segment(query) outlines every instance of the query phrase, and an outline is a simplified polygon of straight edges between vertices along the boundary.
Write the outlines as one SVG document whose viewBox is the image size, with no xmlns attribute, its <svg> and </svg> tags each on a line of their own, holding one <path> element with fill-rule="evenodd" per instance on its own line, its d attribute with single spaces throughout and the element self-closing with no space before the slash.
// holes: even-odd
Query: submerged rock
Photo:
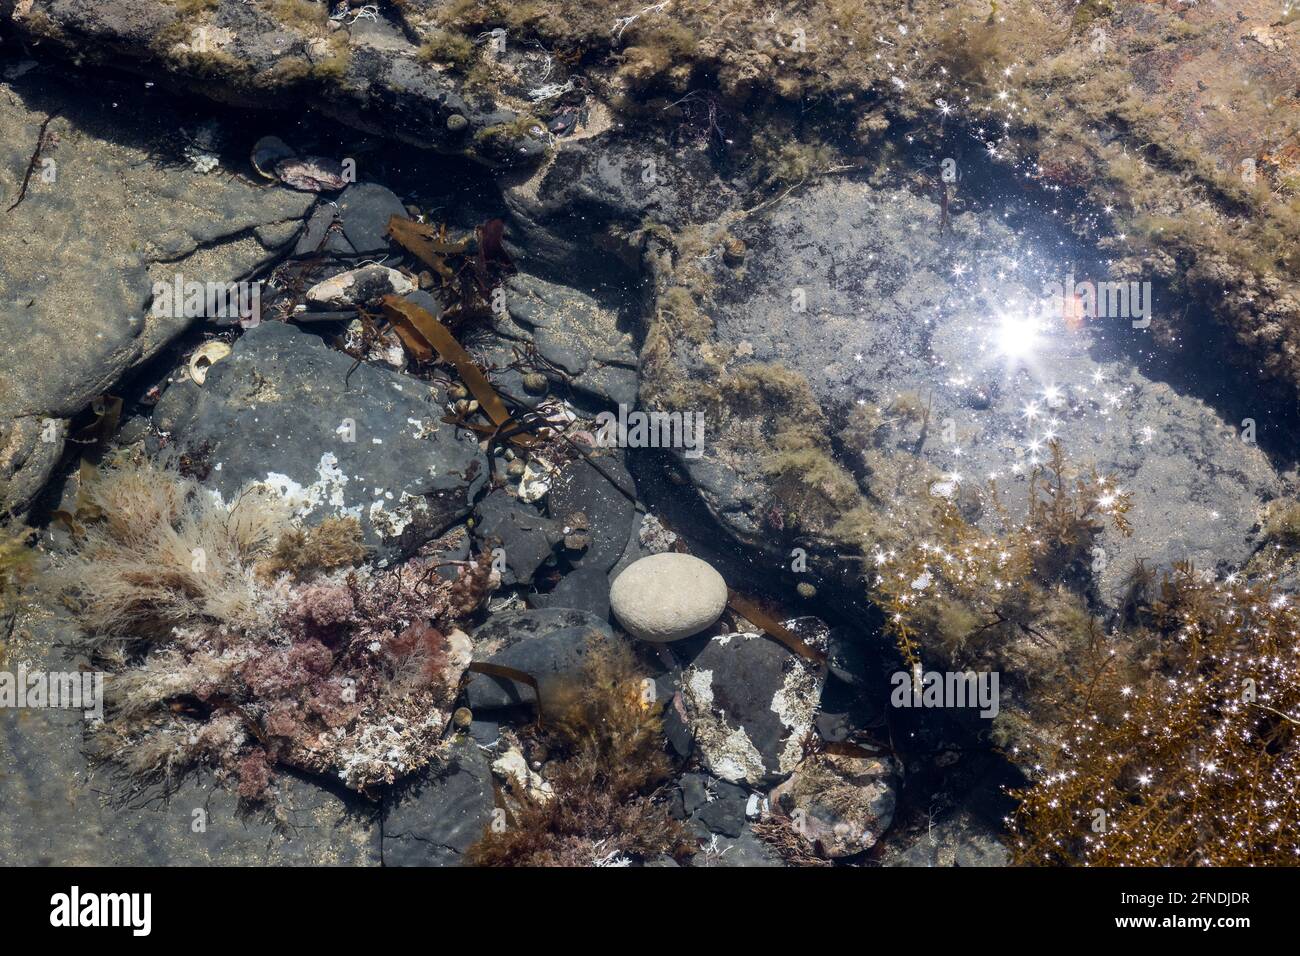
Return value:
<svg viewBox="0 0 1300 956">
<path fill-rule="evenodd" d="M 529 583 L 540 567 L 553 556 L 555 549 L 564 538 L 562 524 L 540 514 L 535 507 L 520 501 L 503 489 L 498 489 L 485 497 L 476 507 L 477 519 L 472 532 L 485 548 L 491 550 L 500 548 L 506 568 L 501 581 L 507 585 Z"/>
<path fill-rule="evenodd" d="M 540 681 L 557 675 L 576 674 L 581 670 L 593 636 L 616 640 L 613 631 L 605 621 L 585 611 L 557 608 L 543 608 L 534 610 L 505 612 L 494 615 L 473 634 L 476 659 L 522 671 Z M 475 714 L 496 709 L 534 703 L 537 695 L 531 687 L 506 678 L 475 673 L 467 688 L 468 704 Z"/>
<path fill-rule="evenodd" d="M 522 272 L 508 278 L 503 284 L 505 308 L 493 313 L 495 331 L 506 339 L 533 342 L 539 355 L 551 366 L 545 372 L 517 373 L 518 385 L 530 396 L 545 394 L 548 378 L 569 383 L 575 390 L 615 404 L 635 404 L 637 391 L 637 356 L 630 333 L 618 312 L 585 293 Z M 514 384 L 512 375 L 503 377 L 507 387 Z"/>
<path fill-rule="evenodd" d="M 446 767 L 427 771 L 419 777 L 401 786 L 385 800 L 383 818 L 383 863 L 389 866 L 434 866 L 457 865 L 465 851 L 481 837 L 492 819 L 493 789 L 487 755 L 472 739 L 453 746 Z"/>
<path fill-rule="evenodd" d="M 586 611 L 603 620 L 608 620 L 610 612 L 609 594 L 609 583 L 605 572 L 595 567 L 579 567 L 564 575 L 559 584 L 550 593 L 530 595 L 530 603 L 538 607 L 566 608 Z"/>
<path fill-rule="evenodd" d="M 683 775 L 681 782 L 682 814 L 694 827 L 700 835 L 707 838 L 708 834 L 713 833 L 732 838 L 739 838 L 745 829 L 747 804 L 750 794 L 742 787 L 698 773 L 688 773 Z"/>
<path fill-rule="evenodd" d="M 314 198 L 282 187 L 265 187 L 232 176 L 203 175 L 187 165 L 155 163 L 153 153 L 196 118 L 193 112 L 183 116 L 160 103 L 147 112 L 115 108 L 109 99 L 98 100 L 48 67 L 39 67 L 0 85 L 1 190 L 9 206 L 18 196 L 46 111 L 59 111 L 46 129 L 48 143 L 41 156 L 55 165 L 38 167 L 22 202 L 8 213 L 0 242 L 0 442 L 0 511 L 23 511 L 36 496 L 63 453 L 69 420 L 200 319 L 186 310 L 153 308 L 154 283 L 233 283 L 275 258 L 280 226 L 296 229 Z M 57 179 L 47 182 L 42 170 L 57 171 Z M 108 92 L 124 97 L 125 92 L 109 84 Z M 39 356 L 39 375 L 30 365 Z"/>
<path fill-rule="evenodd" d="M 614 581 L 610 590 L 610 603 L 613 614 L 627 631 L 639 639 L 657 643 L 676 641 L 697 634 L 718 620 L 727 603 L 727 586 L 721 575 L 706 562 L 687 554 L 665 553 L 643 558 L 629 565 Z"/>
<path fill-rule="evenodd" d="M 1049 455 L 1048 442 L 1059 441 L 1070 464 L 1116 476 L 1121 490 L 1133 494 L 1130 538 L 1111 528 L 1101 533 L 1094 569 L 1100 598 L 1111 603 L 1137 558 L 1162 568 L 1187 559 L 1204 568 L 1238 566 L 1252 552 L 1259 504 L 1280 492 L 1280 483 L 1265 455 L 1211 406 L 1142 371 L 1129 355 L 1149 347 L 1156 326 L 1174 321 L 1158 300 L 1150 329 L 1127 317 L 1094 319 L 1076 328 L 1033 312 L 1043 304 L 1043 286 L 1075 267 L 1049 260 L 1033 236 L 1017 233 L 992 215 L 969 213 L 953 217 L 948 238 L 934 229 L 943 212 L 929 198 L 845 180 L 821 182 L 735 227 L 751 249 L 743 271 L 713 262 L 710 347 L 680 350 L 681 365 L 701 387 L 720 381 L 728 394 L 702 458 L 681 458 L 716 517 L 741 538 L 762 544 L 771 539 L 772 515 L 794 511 L 808 530 L 827 530 L 842 515 L 833 504 L 795 501 L 788 492 L 801 464 L 791 453 L 785 483 L 777 481 L 779 448 L 818 431 L 850 474 L 881 472 L 891 460 L 931 470 L 930 495 L 956 500 L 972 520 L 1001 527 L 992 507 L 975 502 L 975 492 L 996 476 L 1003 502 L 1015 517 L 1026 512 L 1026 478 Z"/>
<path fill-rule="evenodd" d="M 170 388 L 154 411 L 154 425 L 206 466 L 206 482 L 229 502 L 247 482 L 259 483 L 292 500 L 297 514 L 310 524 L 331 516 L 352 516 L 360 522 L 367 543 L 382 561 L 408 554 L 466 516 L 487 472 L 486 461 L 473 437 L 439 421 L 441 398 L 422 382 L 364 362 L 353 370 L 353 359 L 326 346 L 318 337 L 286 324 L 268 321 L 244 334 L 228 357 L 210 368 L 202 390 L 186 382 Z"/>
<path fill-rule="evenodd" d="M 701 761 L 713 775 L 732 783 L 744 783 L 752 787 L 775 784 L 793 772 L 803 758 L 803 739 L 811 732 L 826 670 L 799 657 L 776 641 L 758 633 L 720 635 L 711 639 L 682 673 L 682 701 Z"/>
<path fill-rule="evenodd" d="M 881 865 L 889 867 L 1000 867 L 1010 865 L 1010 855 L 1002 840 L 1002 833 L 969 810 L 960 810 L 932 823 L 921 832 L 886 848 L 881 858 Z M 892 833 L 888 840 L 895 841 Z"/>
<path fill-rule="evenodd" d="M 393 216 L 409 220 L 405 206 L 392 190 L 371 182 L 350 185 L 340 196 L 338 202 L 338 217 L 342 224 L 343 235 L 357 253 L 364 254 L 385 251 L 389 249 L 388 224 Z"/>
<path fill-rule="evenodd" d="M 887 761 L 871 757 L 853 757 L 830 754 L 819 754 L 807 758 L 789 778 L 770 792 L 770 804 L 790 819 L 792 828 L 798 837 L 832 859 L 851 856 L 871 848 L 892 823 L 897 800 L 894 773 Z"/>
<path fill-rule="evenodd" d="M 580 567 L 594 567 L 605 573 L 613 566 L 625 549 L 635 512 L 636 487 L 631 475 L 616 455 L 605 454 L 594 457 L 595 464 L 585 458 L 576 458 L 562 468 L 552 481 L 546 501 L 548 513 L 559 522 L 567 524 L 573 515 L 581 513 L 586 517 L 592 543 L 579 555 L 570 556 L 571 562 Z"/>
</svg>

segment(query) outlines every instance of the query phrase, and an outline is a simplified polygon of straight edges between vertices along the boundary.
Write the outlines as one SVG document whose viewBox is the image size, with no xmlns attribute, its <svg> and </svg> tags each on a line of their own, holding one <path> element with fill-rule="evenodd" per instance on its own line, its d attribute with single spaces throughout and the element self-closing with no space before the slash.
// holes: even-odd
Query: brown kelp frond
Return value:
<svg viewBox="0 0 1300 956">
<path fill-rule="evenodd" d="M 670 780 L 672 769 L 665 750 L 658 707 L 627 646 L 596 635 L 592 639 L 582 672 L 540 685 L 543 742 L 556 756 L 543 771 L 551 794 L 514 794 L 503 828 L 490 828 L 467 853 L 467 862 L 483 866 L 589 866 L 600 863 L 651 859 L 664 854 L 680 856 L 693 851 L 693 844 L 682 825 L 671 817 L 657 788 Z"/>
<path fill-rule="evenodd" d="M 1108 680 L 1099 666 L 1098 679 L 1071 726 L 1069 742 L 1045 768 L 1036 783 L 1015 795 L 1023 801 L 1013 820 L 1012 848 L 1018 863 L 1147 866 L 1293 865 L 1300 850 L 1300 799 L 1294 785 L 1300 765 L 1300 614 L 1293 601 L 1267 584 L 1247 584 L 1234 577 L 1218 582 L 1183 564 L 1161 582 L 1158 595 L 1142 608 L 1139 618 L 1149 622 L 1154 659 L 1131 680 Z"/>
</svg>

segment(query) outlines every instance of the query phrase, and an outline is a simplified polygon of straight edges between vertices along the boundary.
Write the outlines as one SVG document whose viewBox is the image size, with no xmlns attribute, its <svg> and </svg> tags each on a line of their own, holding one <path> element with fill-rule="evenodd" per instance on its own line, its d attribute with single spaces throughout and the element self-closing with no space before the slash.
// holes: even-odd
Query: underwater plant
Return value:
<svg viewBox="0 0 1300 956">
<path fill-rule="evenodd" d="M 28 546 L 29 530 L 0 524 L 0 618 L 14 612 L 16 602 L 23 587 L 30 582 L 35 572 L 35 554 Z"/>
<path fill-rule="evenodd" d="M 1300 799 L 1295 786 L 1300 764 L 1300 617 L 1294 602 L 1268 582 L 1248 583 L 1233 575 L 1217 581 L 1184 563 L 1167 576 L 1137 616 L 1157 647 L 1139 680 L 1114 680 L 1115 660 L 1100 657 L 1090 693 L 1078 697 L 1068 740 L 1046 764 L 1034 785 L 1013 794 L 1023 802 L 1012 818 L 1010 845 L 1017 863 L 1146 866 L 1294 865 L 1300 854 Z"/>
<path fill-rule="evenodd" d="M 661 789 L 674 774 L 663 739 L 659 705 L 644 696 L 645 681 L 628 646 L 593 634 L 582 671 L 538 684 L 539 718 L 537 741 L 556 757 L 544 769 L 549 795 L 523 790 L 511 794 L 504 829 L 490 828 L 467 852 L 467 863 L 480 866 L 589 866 L 604 860 L 649 860 L 666 854 L 677 858 L 694 852 L 694 843 L 682 824 L 670 816 Z"/>
<path fill-rule="evenodd" d="M 109 673 L 105 719 L 93 734 L 98 757 L 111 760 L 138 782 L 171 785 L 189 768 L 207 767 L 248 801 L 275 804 L 277 765 L 333 775 L 360 792 L 395 780 L 437 758 L 470 651 L 469 639 L 455 626 L 480 605 L 492 585 L 490 559 L 461 563 L 453 579 L 437 573 L 440 540 L 402 565 L 382 569 L 358 564 L 365 555 L 356 519 L 328 519 L 314 527 L 301 527 L 278 497 L 251 486 L 228 504 L 193 480 L 148 461 L 112 465 L 89 477 L 68 548 L 54 555 L 44 584 L 75 611 L 87 655 Z"/>
<path fill-rule="evenodd" d="M 1131 498 L 1110 479 L 1092 472 L 1088 477 L 1069 475 L 1061 444 L 1052 441 L 1049 458 L 1029 475 L 1026 518 L 1014 522 L 991 482 L 987 499 L 1003 525 L 1001 532 L 988 532 L 966 520 L 956 502 L 941 496 L 921 534 L 896 549 L 879 549 L 870 557 L 877 570 L 871 583 L 874 596 L 889 617 L 887 625 L 906 661 L 915 665 L 922 644 L 943 646 L 956 658 L 963 647 L 994 644 L 1016 634 L 1047 645 L 1053 642 L 1037 624 L 1053 614 L 1059 622 L 1063 608 L 1073 604 L 1079 622 L 1088 620 L 1083 602 L 1064 585 L 1087 580 L 1080 563 L 1108 522 L 1123 535 L 1132 532 L 1125 515 Z"/>
</svg>

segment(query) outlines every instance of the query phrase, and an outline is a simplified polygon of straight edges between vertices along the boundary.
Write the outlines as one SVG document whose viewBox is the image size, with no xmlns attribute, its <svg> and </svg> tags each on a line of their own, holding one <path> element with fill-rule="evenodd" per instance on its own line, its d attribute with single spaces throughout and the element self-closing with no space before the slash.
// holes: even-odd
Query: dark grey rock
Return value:
<svg viewBox="0 0 1300 956">
<path fill-rule="evenodd" d="M 201 390 L 192 384 L 170 388 L 153 412 L 156 425 L 183 447 L 194 449 L 210 466 L 206 482 L 229 500 L 248 482 L 264 482 L 304 502 L 300 510 L 309 524 L 331 515 L 355 515 L 382 560 L 408 554 L 465 517 L 486 475 L 486 462 L 473 436 L 440 422 L 440 408 L 426 383 L 368 363 L 352 369 L 353 361 L 309 333 L 272 321 L 244 333 L 229 357 L 213 365 Z"/>
<path fill-rule="evenodd" d="M 481 746 L 488 747 L 493 746 L 498 740 L 500 736 L 500 725 L 497 721 L 481 720 L 476 719 L 471 722 L 469 733 L 475 742 Z"/>
<path fill-rule="evenodd" d="M 597 568 L 607 572 L 619 559 L 625 550 L 635 514 L 635 484 L 631 476 L 615 454 L 594 456 L 596 466 L 585 458 L 576 458 L 566 465 L 556 477 L 546 498 L 549 515 L 563 523 L 572 514 L 580 512 L 586 515 L 592 542 L 585 552 L 570 557 L 575 566 Z M 620 488 L 634 496 L 629 498 Z"/>
<path fill-rule="evenodd" d="M 486 496 L 476 507 L 476 521 L 472 532 L 486 549 L 503 549 L 507 572 L 501 578 L 506 585 L 529 583 L 539 568 L 554 555 L 554 548 L 565 538 L 561 524 L 540 514 L 534 506 L 520 500 L 504 489 L 497 489 Z"/>
<path fill-rule="evenodd" d="M 146 110 L 128 108 L 125 89 L 109 84 L 102 99 L 88 94 L 84 85 L 49 66 L 38 66 L 0 86 L 0 193 L 15 198 L 30 159 L 35 136 L 46 114 L 58 113 L 47 130 L 60 140 L 47 157 L 58 162 L 58 179 L 48 184 L 35 176 L 22 203 L 8 213 L 0 238 L 0 471 L 0 511 L 23 511 L 40 491 L 63 451 L 67 421 L 187 329 L 193 317 L 152 315 L 152 283 L 173 281 L 234 282 L 276 255 L 260 240 L 296 227 L 313 199 L 285 188 L 256 186 L 219 168 L 206 175 L 188 165 L 155 163 L 152 151 L 177 140 L 179 130 L 193 128 L 202 111 L 177 112 L 161 102 Z"/>
<path fill-rule="evenodd" d="M 703 774 L 688 773 L 683 775 L 681 783 L 683 806 L 686 815 L 703 835 L 714 833 L 734 838 L 740 837 L 745 826 L 748 792 L 743 788 Z"/>
<path fill-rule="evenodd" d="M 336 218 L 336 211 L 333 205 L 323 204 L 318 206 L 309 219 L 306 226 L 295 247 L 293 255 L 297 258 L 301 258 L 321 254 L 345 257 L 356 255 L 356 251 L 339 228 L 330 229 Z"/>
<path fill-rule="evenodd" d="M 252 109 L 317 110 L 366 133 L 377 133 L 421 148 L 462 155 L 493 166 L 533 166 L 547 154 L 549 136 L 541 125 L 519 123 L 519 114 L 498 107 L 477 90 L 469 103 L 461 94 L 460 72 L 433 68 L 418 59 L 419 36 L 436 27 L 431 12 L 406 4 L 379 18 L 336 27 L 331 39 L 345 41 L 341 56 L 333 45 L 321 50 L 320 39 L 277 14 L 277 8 L 231 0 L 220 0 L 210 13 L 181 9 L 170 0 L 134 0 L 107 6 L 94 0 L 32 0 L 20 16 L 8 17 L 12 3 L 3 8 L 11 31 L 41 53 L 134 71 L 156 83 L 223 103 Z M 188 48 L 193 27 L 208 24 L 221 58 L 198 55 Z M 177 41 L 159 42 L 170 33 Z M 454 115 L 465 122 L 448 123 Z"/>
<path fill-rule="evenodd" d="M 493 616 L 472 634 L 477 656 L 479 647 L 499 645 L 498 649 L 481 659 L 522 671 L 541 681 L 554 675 L 575 673 L 582 667 L 592 635 L 599 635 L 609 640 L 616 639 L 610 626 L 603 620 L 583 611 L 560 609 L 536 609 L 501 613 Z M 475 713 L 534 703 L 537 698 L 532 688 L 507 679 L 474 673 L 467 689 L 468 705 Z"/>
<path fill-rule="evenodd" d="M 631 135 L 615 128 L 590 138 L 560 140 L 554 160 L 537 180 L 524 182 L 505 193 L 511 212 L 512 253 L 516 260 L 555 275 L 605 276 L 610 283 L 626 283 L 636 261 L 620 260 L 619 253 L 627 251 L 607 232 L 612 225 L 639 228 L 647 219 L 676 228 L 691 222 L 707 221 L 739 203 L 734 186 L 714 176 L 710 158 L 705 150 L 680 149 L 654 133 Z"/>
<path fill-rule="evenodd" d="M 934 822 L 918 833 L 892 835 L 886 841 L 887 847 L 881 859 L 882 865 L 890 867 L 939 867 L 956 866 L 979 867 L 1000 867 L 1009 865 L 1010 857 L 997 829 L 965 810 L 959 810 L 941 820 Z"/>
<path fill-rule="evenodd" d="M 782 867 L 786 865 L 774 848 L 757 837 L 749 827 L 745 827 L 738 839 L 714 834 L 704 841 L 699 852 L 691 859 L 691 867 Z"/>
<path fill-rule="evenodd" d="M 397 789 L 385 802 L 383 821 L 383 861 L 385 866 L 439 866 L 458 865 L 464 852 L 482 836 L 492 819 L 493 791 L 489 761 L 477 742 L 470 740 L 456 745 L 446 767 L 429 771 L 418 779 Z"/>
<path fill-rule="evenodd" d="M 868 671 L 872 658 L 869 652 L 867 636 L 852 629 L 843 627 L 831 628 L 827 636 L 828 668 L 830 674 L 842 682 L 858 687 L 866 686 L 871 676 Z"/>
<path fill-rule="evenodd" d="M 542 373 L 555 382 L 565 382 L 581 393 L 611 404 L 635 405 L 638 380 L 636 371 L 637 357 L 630 332 L 616 310 L 605 306 L 592 296 L 523 272 L 504 280 L 505 309 L 493 315 L 493 329 L 508 340 L 534 343 L 540 356 L 555 367 L 542 367 Z M 508 380 L 502 385 L 514 395 L 525 400 L 529 398 L 519 381 Z"/>
<path fill-rule="evenodd" d="M 537 607 L 571 608 L 585 611 L 602 620 L 608 620 L 610 611 L 609 596 L 609 581 L 606 573 L 598 567 L 579 567 L 564 575 L 559 584 L 550 593 L 532 595 L 529 600 Z"/>
<path fill-rule="evenodd" d="M 357 253 L 364 254 L 387 251 L 390 241 L 387 235 L 389 221 L 394 216 L 404 219 L 410 218 L 401 200 L 389 188 L 371 183 L 357 183 L 347 187 L 340 196 L 338 202 L 338 216 L 342 223 L 342 232 L 348 242 Z"/>
<path fill-rule="evenodd" d="M 1240 565 L 1257 544 L 1254 534 L 1260 502 L 1278 494 L 1279 479 L 1261 449 L 1244 443 L 1214 408 L 1141 370 L 1129 356 L 1149 349 L 1152 330 L 1135 329 L 1127 318 L 1097 319 L 1073 333 L 1060 322 L 1012 334 L 1017 349 L 1034 340 L 1028 356 L 1009 357 L 1004 322 L 1025 321 L 1042 298 L 1043 282 L 1066 274 L 1070 256 L 983 213 L 953 216 L 951 237 L 941 237 L 933 227 L 942 214 L 930 198 L 846 179 L 820 183 L 734 227 L 750 249 L 743 271 L 711 258 L 704 266 L 718 285 L 708 306 L 717 342 L 745 348 L 748 362 L 779 363 L 805 378 L 816 401 L 829 416 L 852 415 L 856 404 L 887 410 L 899 394 L 923 395 L 931 430 L 918 444 L 918 426 L 879 429 L 880 454 L 915 451 L 937 474 L 963 476 L 944 490 L 936 477 L 933 494 L 963 492 L 963 511 L 991 530 L 1001 528 L 996 513 L 967 498 L 993 473 L 1012 514 L 1024 513 L 1027 475 L 1045 458 L 1048 437 L 1059 439 L 1071 465 L 1114 475 L 1132 497 L 1130 537 L 1110 527 L 1101 534 L 1095 578 L 1100 598 L 1113 603 L 1136 558 L 1162 568 L 1182 559 L 1206 569 Z M 762 471 L 767 441 L 733 444 L 714 440 L 699 459 L 681 459 L 711 510 L 734 534 L 759 546 L 772 546 L 764 511 L 771 499 L 771 478 Z M 681 361 L 704 383 L 717 381 L 703 349 L 682 350 Z M 756 408 L 734 428 L 756 426 L 758 436 L 775 409 Z M 844 451 L 847 470 L 861 474 L 863 463 Z M 791 309 L 793 290 L 802 296 L 804 311 Z M 1033 269 L 1024 264 L 1060 255 Z"/>
<path fill-rule="evenodd" d="M 702 764 L 714 775 L 728 781 L 756 786 L 777 783 L 794 770 L 802 756 L 800 742 L 812 729 L 825 674 L 824 670 L 804 661 L 775 640 L 759 634 L 732 634 L 711 638 L 682 675 L 684 708 Z"/>
</svg>

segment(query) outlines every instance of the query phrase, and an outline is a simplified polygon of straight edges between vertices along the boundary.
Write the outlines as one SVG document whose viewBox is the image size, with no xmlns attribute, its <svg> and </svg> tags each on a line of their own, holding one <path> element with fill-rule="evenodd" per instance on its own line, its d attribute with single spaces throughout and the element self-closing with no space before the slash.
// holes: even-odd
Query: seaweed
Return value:
<svg viewBox="0 0 1300 956">
<path fill-rule="evenodd" d="M 391 321 L 406 347 L 418 361 L 429 361 L 435 354 L 451 364 L 478 401 L 483 410 L 498 431 L 515 423 L 503 400 L 474 361 L 445 326 L 425 310 L 398 296 L 388 295 L 383 298 L 382 305 L 385 316 Z M 518 444 L 531 444 L 534 438 L 525 432 L 511 435 L 511 439 Z"/>
<path fill-rule="evenodd" d="M 368 552 L 362 541 L 362 531 L 358 519 L 351 517 L 329 517 L 314 526 L 304 528 L 292 527 L 281 533 L 273 551 L 256 565 L 258 573 L 264 580 L 272 580 L 286 574 L 300 581 L 320 573 L 358 564 L 366 558 Z"/>
<path fill-rule="evenodd" d="M 364 793 L 438 759 L 461 675 L 470 658 L 470 642 L 457 625 L 477 609 L 493 585 L 490 554 L 460 565 L 453 581 L 437 573 L 438 554 L 454 546 L 451 539 L 434 541 L 404 565 L 388 568 L 350 567 L 364 555 L 355 518 L 330 519 L 305 531 L 294 522 L 289 505 L 253 484 L 228 505 L 192 480 L 150 462 L 113 464 L 96 473 L 83 489 L 87 503 L 67 548 L 54 554 L 39 586 L 74 607 L 80 643 L 94 666 L 110 671 L 105 716 L 92 738 L 94 756 L 122 768 L 134 783 L 173 786 L 190 767 L 208 766 L 245 801 L 276 805 L 280 766 L 334 775 Z"/>
<path fill-rule="evenodd" d="M 439 29 L 433 30 L 426 34 L 416 56 L 422 63 L 445 63 L 463 69 L 474 59 L 476 52 L 475 44 L 466 37 L 454 32 Z"/>
<path fill-rule="evenodd" d="M 1013 793 L 1022 803 L 1009 821 L 1013 833 L 1010 845 L 1017 863 L 1147 866 L 1293 865 L 1300 848 L 1300 803 L 1293 785 L 1300 763 L 1300 662 L 1294 643 L 1300 620 L 1295 604 L 1268 583 L 1246 583 L 1236 575 L 1218 581 L 1183 563 L 1164 579 L 1139 616 L 1146 622 L 1152 657 L 1126 679 L 1116 679 L 1113 653 L 1098 654 L 1091 685 L 1079 685 L 1067 744 L 1050 757 L 1032 785 Z"/>
<path fill-rule="evenodd" d="M 24 589 L 33 579 L 36 569 L 35 553 L 29 545 L 32 534 L 31 530 L 20 526 L 0 524 L 0 619 L 12 614 Z"/>
<path fill-rule="evenodd" d="M 645 700 L 643 678 L 627 645 L 593 634 L 581 672 L 539 683 L 542 744 L 555 758 L 543 768 L 550 796 L 520 788 L 511 795 L 513 808 L 506 808 L 505 827 L 490 827 L 466 853 L 466 862 L 479 866 L 587 866 L 606 861 L 650 860 L 665 854 L 683 858 L 695 849 L 683 825 L 669 815 L 662 789 L 672 777 L 672 768 L 664 748 L 659 705 Z"/>
</svg>

